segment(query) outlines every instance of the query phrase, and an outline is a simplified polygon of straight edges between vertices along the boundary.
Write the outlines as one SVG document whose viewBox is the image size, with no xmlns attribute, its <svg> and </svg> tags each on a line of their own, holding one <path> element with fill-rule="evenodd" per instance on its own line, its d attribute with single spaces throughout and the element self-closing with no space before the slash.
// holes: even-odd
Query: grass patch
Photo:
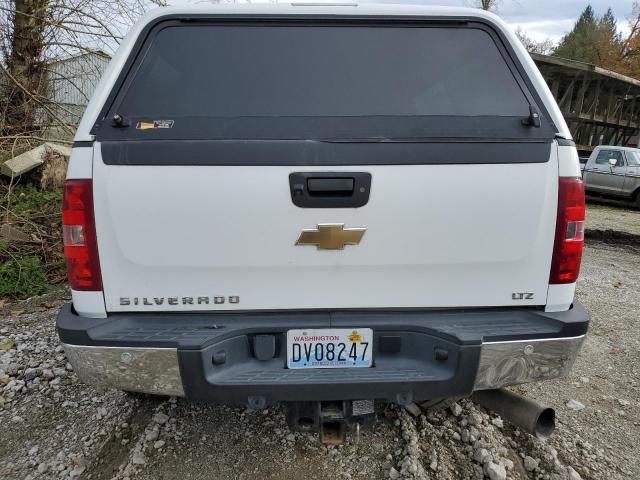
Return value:
<svg viewBox="0 0 640 480">
<path fill-rule="evenodd" d="M 62 194 L 61 190 L 47 191 L 30 184 L 13 186 L 11 190 L 7 184 L 0 184 L 0 224 L 6 223 L 11 226 L 9 238 L 3 238 L 0 230 L 0 298 L 22 299 L 48 292 L 65 281 L 65 269 L 61 233 L 61 200 Z"/>
<path fill-rule="evenodd" d="M 55 214 L 61 212 L 61 191 L 47 191 L 41 190 L 32 185 L 23 185 L 15 188 L 7 202 L 8 209 L 13 215 L 20 216 L 27 216 L 47 214 Z"/>
<path fill-rule="evenodd" d="M 23 298 L 45 293 L 53 287 L 48 284 L 46 272 L 41 263 L 40 258 L 33 256 L 27 256 L 4 262 L 0 267 L 0 298 Z"/>
</svg>

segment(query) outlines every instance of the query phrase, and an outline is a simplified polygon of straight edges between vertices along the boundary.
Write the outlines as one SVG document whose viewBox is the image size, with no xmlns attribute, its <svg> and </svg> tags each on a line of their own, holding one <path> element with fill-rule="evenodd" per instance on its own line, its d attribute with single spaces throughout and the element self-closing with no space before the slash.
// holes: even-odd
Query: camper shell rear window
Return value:
<svg viewBox="0 0 640 480">
<path fill-rule="evenodd" d="M 522 122 L 535 100 L 496 34 L 487 25 L 471 23 L 430 24 L 389 22 L 367 23 L 233 22 L 165 20 L 154 26 L 140 43 L 94 130 L 99 139 L 268 139 L 357 140 L 380 139 L 477 138 L 536 139 L 553 137 L 553 129 L 543 112 L 543 126 L 539 129 L 523 127 Z M 115 114 L 123 117 L 128 128 L 115 128 L 111 120 Z"/>
</svg>

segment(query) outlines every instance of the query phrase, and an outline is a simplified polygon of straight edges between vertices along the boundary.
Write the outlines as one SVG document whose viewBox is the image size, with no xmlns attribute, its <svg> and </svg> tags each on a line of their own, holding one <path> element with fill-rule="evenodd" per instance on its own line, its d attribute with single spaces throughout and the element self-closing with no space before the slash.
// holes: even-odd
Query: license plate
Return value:
<svg viewBox="0 0 640 480">
<path fill-rule="evenodd" d="M 310 329 L 288 330 L 287 335 L 287 366 L 292 369 L 313 368 L 333 368 L 370 367 L 372 363 L 373 334 L 371 329 L 366 328 L 362 329 Z"/>
</svg>

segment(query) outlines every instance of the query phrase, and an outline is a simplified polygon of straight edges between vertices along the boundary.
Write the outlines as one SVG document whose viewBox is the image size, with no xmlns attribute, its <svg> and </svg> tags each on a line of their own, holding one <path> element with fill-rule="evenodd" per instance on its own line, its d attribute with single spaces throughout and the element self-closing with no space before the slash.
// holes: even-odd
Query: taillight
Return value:
<svg viewBox="0 0 640 480">
<path fill-rule="evenodd" d="M 584 241 L 585 207 L 584 184 L 581 178 L 559 177 L 558 208 L 554 248 L 550 276 L 550 284 L 564 284 L 576 282 L 579 276 L 582 253 Z"/>
<path fill-rule="evenodd" d="M 66 259 L 68 280 L 72 289 L 83 291 L 100 291 L 102 287 L 95 228 L 92 187 L 92 180 L 88 179 L 65 180 L 62 215 L 63 227 L 64 253 Z"/>
</svg>

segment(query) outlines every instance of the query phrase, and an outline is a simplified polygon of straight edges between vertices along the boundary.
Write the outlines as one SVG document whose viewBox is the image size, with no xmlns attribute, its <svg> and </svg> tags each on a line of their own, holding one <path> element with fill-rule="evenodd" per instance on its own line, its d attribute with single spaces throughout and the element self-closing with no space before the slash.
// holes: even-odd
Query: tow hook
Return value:
<svg viewBox="0 0 640 480">
<path fill-rule="evenodd" d="M 318 432 L 321 443 L 328 445 L 338 445 L 344 443 L 348 433 L 355 435 L 354 441 L 359 441 L 361 427 L 370 426 L 375 422 L 374 400 L 348 400 L 346 401 L 289 402 L 285 403 L 288 423 L 291 430 L 306 432 Z"/>
</svg>

